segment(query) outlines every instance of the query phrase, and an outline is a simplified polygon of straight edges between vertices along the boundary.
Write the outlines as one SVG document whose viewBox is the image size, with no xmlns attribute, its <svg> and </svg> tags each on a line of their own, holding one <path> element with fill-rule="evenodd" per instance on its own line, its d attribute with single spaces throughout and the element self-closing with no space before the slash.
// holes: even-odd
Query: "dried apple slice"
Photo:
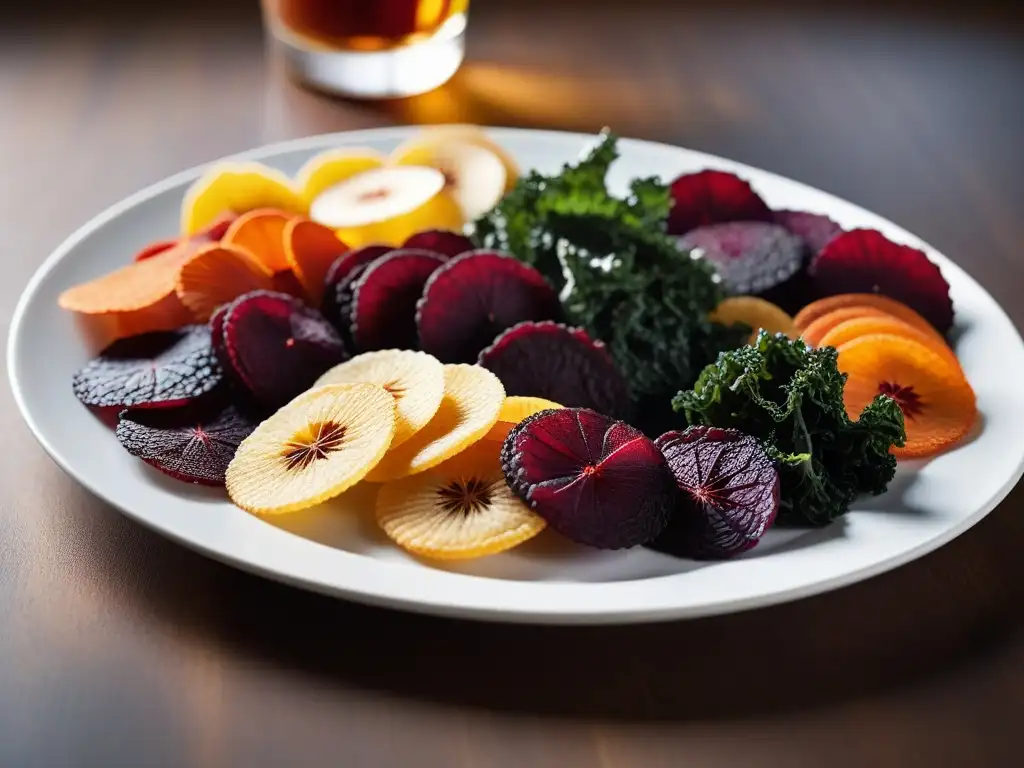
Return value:
<svg viewBox="0 0 1024 768">
<path fill-rule="evenodd" d="M 325 150 L 312 157 L 303 165 L 295 176 L 294 185 L 299 192 L 307 206 L 325 190 L 360 173 L 384 166 L 386 158 L 374 149 L 359 147 L 352 148 L 344 147 Z"/>
<path fill-rule="evenodd" d="M 506 188 L 506 170 L 500 158 L 489 149 L 455 139 L 434 142 L 430 141 L 409 147 L 402 154 L 392 155 L 392 162 L 398 165 L 433 167 L 443 173 L 446 181 L 445 189 L 459 205 L 466 220 L 472 220 L 490 210 L 501 200 Z"/>
<path fill-rule="evenodd" d="M 460 207 L 444 190 L 446 182 L 443 174 L 434 168 L 403 166 L 366 171 L 326 190 L 311 203 L 309 215 L 311 219 L 335 230 L 339 238 L 353 247 L 374 243 L 396 246 L 418 231 L 431 228 L 460 229 L 464 223 Z"/>
<path fill-rule="evenodd" d="M 520 174 L 519 166 L 509 153 L 501 146 L 490 138 L 484 130 L 477 126 L 468 124 L 449 124 L 425 128 L 416 135 L 399 145 L 390 155 L 390 161 L 395 163 L 396 159 L 425 147 L 455 141 L 462 143 L 475 145 L 490 151 L 499 158 L 505 169 L 505 188 L 508 192 L 515 186 Z"/>
</svg>

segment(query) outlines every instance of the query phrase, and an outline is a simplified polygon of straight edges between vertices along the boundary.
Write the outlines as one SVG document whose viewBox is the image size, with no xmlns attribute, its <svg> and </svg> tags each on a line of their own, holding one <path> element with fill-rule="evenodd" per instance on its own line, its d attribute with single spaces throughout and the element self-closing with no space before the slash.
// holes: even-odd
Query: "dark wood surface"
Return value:
<svg viewBox="0 0 1024 768">
<path fill-rule="evenodd" d="M 409 616 L 318 597 L 237 572 L 153 535 L 87 494 L 51 462 L 28 434 L 5 386 L 0 397 L 0 766 L 558 766 L 1019 766 L 1020 713 L 1024 710 L 1024 492 L 1020 488 L 976 528 L 933 555 L 865 583 L 780 607 L 713 619 L 655 626 L 590 629 L 504 627 Z M 474 0 L 468 65 L 447 88 L 406 102 L 366 104 L 327 100 L 291 86 L 264 56 L 256 3 L 128 4 L 120 17 L 101 13 L 101 2 L 61 11 L 48 4 L 0 20 L 0 309 L 5 324 L 30 273 L 70 230 L 131 191 L 187 166 L 272 140 L 331 130 L 409 123 L 456 121 L 593 130 L 607 123 L 622 133 L 714 152 L 794 177 L 869 207 L 913 230 L 967 268 L 1024 324 L 1024 157 L 1022 151 L 1024 41 L 1019 18 L 968 4 L 926 14 L 904 4 L 867 12 L 862 6 L 753 4 L 747 10 L 701 10 L 702 3 L 528 3 Z"/>
</svg>

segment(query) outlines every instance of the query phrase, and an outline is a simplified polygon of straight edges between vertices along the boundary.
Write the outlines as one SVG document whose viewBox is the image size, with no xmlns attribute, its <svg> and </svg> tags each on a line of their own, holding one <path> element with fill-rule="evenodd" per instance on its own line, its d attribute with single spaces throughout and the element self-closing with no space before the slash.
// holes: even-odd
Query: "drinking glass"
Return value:
<svg viewBox="0 0 1024 768">
<path fill-rule="evenodd" d="M 305 84 L 324 91 L 355 98 L 399 98 L 427 92 L 446 82 L 458 69 L 464 57 L 464 41 L 469 0 L 262 0 L 264 19 L 272 45 L 280 49 L 290 73 Z"/>
</svg>

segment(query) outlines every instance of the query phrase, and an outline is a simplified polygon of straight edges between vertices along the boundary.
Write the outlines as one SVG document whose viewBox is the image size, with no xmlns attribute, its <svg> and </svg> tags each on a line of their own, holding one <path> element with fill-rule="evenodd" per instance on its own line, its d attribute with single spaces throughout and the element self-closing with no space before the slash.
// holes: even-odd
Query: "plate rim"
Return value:
<svg viewBox="0 0 1024 768">
<path fill-rule="evenodd" d="M 977 524 L 1001 503 L 1024 475 L 1024 454 L 1016 469 L 987 502 L 920 544 L 864 566 L 806 584 L 683 608 L 551 611 L 518 607 L 467 605 L 445 600 L 444 596 L 428 601 L 347 586 L 343 587 L 300 578 L 183 536 L 124 506 L 108 499 L 98 486 L 74 469 L 49 441 L 28 406 L 17 364 L 26 316 L 33 296 L 55 267 L 87 237 L 145 201 L 198 177 L 211 163 L 254 160 L 331 146 L 333 142 L 384 141 L 401 140 L 416 131 L 431 127 L 415 125 L 324 133 L 266 144 L 197 164 L 153 183 L 117 201 L 82 224 L 68 236 L 37 267 L 23 289 L 12 313 L 7 338 L 7 377 L 19 412 L 36 441 L 60 468 L 87 491 L 122 514 L 165 537 L 216 560 L 257 575 L 316 592 L 368 604 L 424 614 L 488 621 L 542 624 L 625 624 L 680 620 L 750 610 L 805 598 L 856 583 L 907 564 L 947 544 Z M 964 269 L 922 239 L 883 216 L 826 191 L 771 171 L 716 155 L 665 143 L 622 137 L 621 147 L 632 145 L 653 146 L 661 150 L 681 151 L 709 167 L 728 168 L 776 180 L 885 222 L 891 231 L 941 256 L 943 269 L 951 269 L 980 289 L 1016 335 L 1019 346 L 1024 350 L 1018 329 L 996 299 Z M 479 126 L 500 141 L 502 136 L 579 141 L 581 149 L 597 139 L 596 135 L 569 131 Z M 461 578 L 484 579 L 473 575 L 449 574 Z M 396 565 L 375 560 L 378 565 Z"/>
</svg>

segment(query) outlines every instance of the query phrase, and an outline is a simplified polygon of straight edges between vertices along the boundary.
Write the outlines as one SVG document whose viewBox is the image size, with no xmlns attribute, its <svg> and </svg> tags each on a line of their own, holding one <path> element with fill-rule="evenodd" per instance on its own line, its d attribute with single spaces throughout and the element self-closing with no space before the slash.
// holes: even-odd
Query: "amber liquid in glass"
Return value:
<svg viewBox="0 0 1024 768">
<path fill-rule="evenodd" d="M 273 16 L 276 22 L 312 47 L 358 51 L 381 51 L 409 45 L 429 38 L 436 33 L 451 19 L 467 11 L 468 0 L 264 0 L 269 14 Z"/>
</svg>

